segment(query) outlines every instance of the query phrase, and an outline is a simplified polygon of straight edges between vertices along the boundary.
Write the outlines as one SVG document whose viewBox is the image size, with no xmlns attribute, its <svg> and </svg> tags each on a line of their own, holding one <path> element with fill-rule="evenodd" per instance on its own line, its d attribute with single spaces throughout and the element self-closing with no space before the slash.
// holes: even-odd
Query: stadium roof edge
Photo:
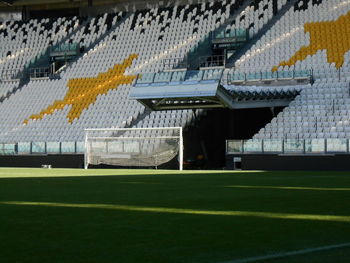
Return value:
<svg viewBox="0 0 350 263">
<path fill-rule="evenodd" d="M 155 0 L 0 0 L 0 8 L 5 8 L 10 9 L 18 7 L 29 6 L 39 6 L 56 5 L 60 5 L 64 4 L 66 8 L 80 6 L 86 6 L 90 5 L 94 6 L 115 4 L 140 5 L 152 5 L 169 6 L 179 4 L 189 4 L 187 3 L 193 4 L 214 1 L 220 1 L 218 0 L 196 0 L 192 1 L 186 0 L 161 0 L 163 1 Z"/>
<path fill-rule="evenodd" d="M 34 11 L 38 12 L 39 11 L 56 10 L 79 9 L 79 16 L 94 16 L 102 13 L 111 12 L 113 7 L 113 12 L 118 11 L 134 12 L 140 10 L 148 9 L 158 7 L 168 7 L 176 5 L 195 4 L 216 1 L 222 1 L 220 0 L 161 0 L 163 1 L 155 0 L 0 0 L 0 21 L 1 19 L 1 13 L 5 14 L 16 13 L 21 13 L 24 20 L 31 19 L 30 12 Z M 5 15 L 2 20 L 6 19 Z"/>
</svg>

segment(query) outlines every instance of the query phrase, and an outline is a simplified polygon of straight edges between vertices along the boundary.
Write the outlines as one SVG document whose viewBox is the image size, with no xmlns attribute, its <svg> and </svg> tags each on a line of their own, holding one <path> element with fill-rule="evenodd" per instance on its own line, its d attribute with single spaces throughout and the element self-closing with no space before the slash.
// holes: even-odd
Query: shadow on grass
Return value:
<svg viewBox="0 0 350 263">
<path fill-rule="evenodd" d="M 180 208 L 136 206 L 113 204 L 90 204 L 68 203 L 42 202 L 13 201 L 0 201 L 0 205 L 30 206 L 58 207 L 73 208 L 115 210 L 123 211 L 142 212 L 156 213 L 179 214 L 218 216 L 245 217 L 251 217 L 275 219 L 281 219 L 285 220 L 289 219 L 294 220 L 327 221 L 336 222 L 343 222 L 350 223 L 350 216 L 325 215 L 309 214 L 301 214 L 279 213 L 268 212 L 252 211 L 225 211 L 201 210 Z"/>
</svg>

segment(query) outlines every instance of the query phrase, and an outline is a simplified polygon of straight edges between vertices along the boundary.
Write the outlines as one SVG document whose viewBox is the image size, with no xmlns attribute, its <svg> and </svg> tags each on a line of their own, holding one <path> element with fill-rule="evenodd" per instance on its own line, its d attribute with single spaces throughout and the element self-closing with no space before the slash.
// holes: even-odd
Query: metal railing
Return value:
<svg viewBox="0 0 350 263">
<path fill-rule="evenodd" d="M 51 51 L 51 53 L 68 53 L 72 52 L 77 54 L 80 48 L 80 44 L 78 43 L 70 43 L 66 44 L 64 43 L 52 48 Z"/>
<path fill-rule="evenodd" d="M 84 142 L 19 142 L 17 143 L 0 143 L 0 155 L 32 155 L 39 154 L 37 155 L 44 154 L 83 154 L 85 151 L 85 147 Z"/>
<path fill-rule="evenodd" d="M 187 61 L 182 58 L 166 58 L 168 59 L 164 59 L 161 61 L 162 69 L 165 71 L 176 70 L 187 69 L 188 64 Z"/>
<path fill-rule="evenodd" d="M 249 31 L 245 29 L 234 29 L 230 30 L 223 29 L 219 30 L 215 30 L 212 35 L 212 39 L 214 40 L 223 39 L 232 39 L 245 40 L 243 41 L 248 40 L 249 36 Z"/>
<path fill-rule="evenodd" d="M 226 154 L 303 154 L 349 154 L 350 143 L 349 139 L 330 138 L 328 139 L 261 139 L 239 140 L 226 140 Z"/>
<path fill-rule="evenodd" d="M 214 55 L 212 56 L 205 56 L 199 57 L 199 63 L 198 63 L 200 68 L 218 67 L 224 67 L 225 65 L 225 56 L 223 55 Z"/>
<path fill-rule="evenodd" d="M 0 77 L 1 81 L 5 81 L 18 80 L 22 77 L 22 73 L 21 70 L 23 70 L 19 68 L 17 69 L 5 69 L 1 71 L 1 73 Z"/>
<path fill-rule="evenodd" d="M 229 84 L 246 82 L 253 81 L 271 81 L 275 80 L 298 79 L 311 79 L 312 77 L 312 70 L 295 70 L 291 71 L 286 71 L 264 72 L 242 73 L 231 73 L 227 74 L 227 83 Z"/>
<path fill-rule="evenodd" d="M 195 70 L 173 71 L 166 72 L 150 73 L 138 74 L 135 84 L 135 86 L 156 83 L 178 83 L 183 82 L 206 81 L 217 81 L 221 79 L 223 73 L 223 69 L 207 69 L 203 70 Z"/>
<path fill-rule="evenodd" d="M 50 67 L 44 67 L 40 68 L 31 68 L 30 71 L 30 78 L 33 79 L 45 78 L 49 78 L 52 73 L 51 72 Z"/>
</svg>

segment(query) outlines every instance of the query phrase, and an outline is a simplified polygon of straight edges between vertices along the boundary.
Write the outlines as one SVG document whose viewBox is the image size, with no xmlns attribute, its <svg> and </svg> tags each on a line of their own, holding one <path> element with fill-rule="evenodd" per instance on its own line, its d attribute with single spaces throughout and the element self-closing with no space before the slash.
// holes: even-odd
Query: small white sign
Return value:
<svg viewBox="0 0 350 263">
<path fill-rule="evenodd" d="M 241 157 L 233 157 L 233 161 L 234 163 L 239 162 L 241 162 Z"/>
</svg>

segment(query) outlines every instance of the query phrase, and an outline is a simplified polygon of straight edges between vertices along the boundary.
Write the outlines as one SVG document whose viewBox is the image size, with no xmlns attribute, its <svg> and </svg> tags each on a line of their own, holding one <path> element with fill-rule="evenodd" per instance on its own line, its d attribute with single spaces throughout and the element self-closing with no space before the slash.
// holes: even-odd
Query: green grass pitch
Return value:
<svg viewBox="0 0 350 263">
<path fill-rule="evenodd" d="M 35 263 L 39 262 L 62 263 L 149 263 L 203 263 L 240 262 L 236 260 L 278 253 L 350 242 L 350 172 L 258 172 L 197 171 L 111 170 L 30 169 L 4 169 L 0 170 L 0 263 Z M 261 262 L 308 262 L 350 262 L 350 247 L 331 250 Z"/>
</svg>

